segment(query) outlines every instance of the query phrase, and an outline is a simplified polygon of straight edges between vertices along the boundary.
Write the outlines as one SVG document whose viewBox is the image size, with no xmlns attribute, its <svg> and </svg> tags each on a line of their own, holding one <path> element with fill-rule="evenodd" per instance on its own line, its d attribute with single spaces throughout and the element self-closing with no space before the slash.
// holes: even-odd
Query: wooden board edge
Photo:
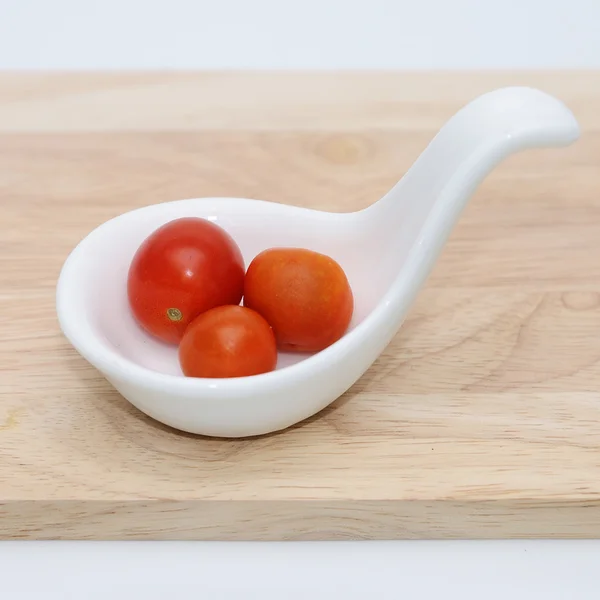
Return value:
<svg viewBox="0 0 600 600">
<path fill-rule="evenodd" d="M 459 501 L 455 500 L 291 501 L 195 501 L 181 502 L 169 500 L 129 501 L 11 501 L 0 504 L 0 540 L 183 540 L 258 541 L 315 540 L 498 539 L 537 538 L 600 538 L 600 499 L 567 501 L 529 500 Z"/>
</svg>

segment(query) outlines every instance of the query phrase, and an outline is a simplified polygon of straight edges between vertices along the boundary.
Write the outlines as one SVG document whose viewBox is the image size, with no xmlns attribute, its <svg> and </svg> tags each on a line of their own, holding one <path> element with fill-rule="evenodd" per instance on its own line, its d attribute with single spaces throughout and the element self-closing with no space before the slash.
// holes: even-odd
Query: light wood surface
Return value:
<svg viewBox="0 0 600 600">
<path fill-rule="evenodd" d="M 5 74 L 0 76 L 0 537 L 38 539 L 262 539 L 600 537 L 600 73 L 396 74 L 180 74 Z M 573 108 L 585 131 L 580 142 L 568 149 L 531 151 L 508 160 L 479 188 L 400 333 L 373 368 L 344 396 L 318 416 L 283 433 L 255 439 L 213 440 L 178 433 L 145 417 L 128 404 L 62 339 L 54 313 L 54 286 L 65 255 L 90 230 L 112 216 L 149 203 L 196 196 L 246 196 L 339 211 L 366 207 L 397 181 L 447 118 L 478 93 L 511 83 L 535 85 L 561 97 Z"/>
</svg>

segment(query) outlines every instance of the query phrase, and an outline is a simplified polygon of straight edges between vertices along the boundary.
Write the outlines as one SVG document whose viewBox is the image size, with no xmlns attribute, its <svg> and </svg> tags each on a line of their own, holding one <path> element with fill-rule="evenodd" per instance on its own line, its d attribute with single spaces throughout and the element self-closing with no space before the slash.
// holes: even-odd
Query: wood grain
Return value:
<svg viewBox="0 0 600 600">
<path fill-rule="evenodd" d="M 344 539 L 556 537 L 600 537 L 600 111 L 600 73 L 396 74 L 182 74 L 3 74 L 0 83 L 0 538 L 38 539 Z M 247 196 L 343 212 L 369 205 L 397 181 L 445 120 L 477 93 L 512 83 L 534 85 L 562 97 L 575 111 L 585 131 L 580 142 L 565 150 L 531 151 L 508 160 L 479 188 L 402 330 L 373 367 L 343 398 L 314 418 L 284 432 L 255 439 L 215 440 L 178 433 L 145 417 L 123 400 L 61 337 L 54 311 L 54 285 L 66 253 L 95 226 L 126 210 L 164 200 L 208 195 Z"/>
</svg>

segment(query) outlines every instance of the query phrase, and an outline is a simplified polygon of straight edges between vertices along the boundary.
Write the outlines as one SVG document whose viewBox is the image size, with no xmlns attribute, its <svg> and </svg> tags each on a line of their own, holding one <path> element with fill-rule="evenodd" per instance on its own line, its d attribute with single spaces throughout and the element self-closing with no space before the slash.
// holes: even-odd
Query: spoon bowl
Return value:
<svg viewBox="0 0 600 600">
<path fill-rule="evenodd" d="M 163 423 L 187 432 L 224 437 L 252 436 L 283 429 L 320 411 L 346 391 L 366 371 L 398 331 L 411 304 L 428 275 L 468 199 L 487 174 L 508 154 L 530 147 L 565 146 L 576 140 L 580 130 L 571 112 L 555 98 L 531 88 L 505 88 L 481 96 L 459 111 L 442 129 L 402 179 L 383 198 L 365 210 L 345 214 L 329 213 L 257 200 L 237 198 L 202 198 L 163 203 L 131 211 L 102 224 L 78 244 L 63 265 L 57 287 L 57 311 L 61 328 L 75 349 L 103 374 L 122 395 L 140 410 Z M 317 354 L 281 354 L 276 371 L 257 376 L 227 379 L 185 378 L 177 361 L 177 349 L 150 338 L 135 322 L 129 308 L 126 293 L 127 272 L 134 253 L 145 238 L 164 223 L 183 216 L 202 217 L 217 223 L 232 235 L 240 247 L 247 265 L 263 249 L 278 246 L 309 248 L 332 256 L 344 268 L 355 296 L 355 310 L 349 330 L 342 339 Z"/>
</svg>

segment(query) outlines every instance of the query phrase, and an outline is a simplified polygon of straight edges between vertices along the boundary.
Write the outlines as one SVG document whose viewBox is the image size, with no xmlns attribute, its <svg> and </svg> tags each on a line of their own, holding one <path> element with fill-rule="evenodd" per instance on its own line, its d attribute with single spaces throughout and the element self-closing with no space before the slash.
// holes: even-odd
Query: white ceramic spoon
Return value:
<svg viewBox="0 0 600 600">
<path fill-rule="evenodd" d="M 80 354 L 101 371 L 121 394 L 144 413 L 178 429 L 211 436 L 239 437 L 261 434 L 285 428 L 320 411 L 346 391 L 367 370 L 397 332 L 415 296 L 423 284 L 468 199 L 485 176 L 507 155 L 529 147 L 564 146 L 577 140 L 580 130 L 572 114 L 559 100 L 531 88 L 505 88 L 481 96 L 459 111 L 442 129 L 400 182 L 373 206 L 355 213 L 334 214 L 249 199 L 205 198 L 162 203 L 126 213 L 96 228 L 74 249 L 63 266 L 57 289 L 57 310 L 63 332 Z M 182 216 L 198 216 L 213 220 L 230 232 L 239 244 L 247 263 L 261 250 L 275 246 L 307 247 L 331 255 L 345 268 L 355 295 L 355 313 L 349 332 L 338 342 L 314 356 L 282 355 L 276 371 L 254 377 L 231 379 L 198 379 L 182 377 L 175 349 L 150 339 L 133 321 L 126 299 L 126 277 L 131 258 L 142 240 L 163 223 Z"/>
</svg>

